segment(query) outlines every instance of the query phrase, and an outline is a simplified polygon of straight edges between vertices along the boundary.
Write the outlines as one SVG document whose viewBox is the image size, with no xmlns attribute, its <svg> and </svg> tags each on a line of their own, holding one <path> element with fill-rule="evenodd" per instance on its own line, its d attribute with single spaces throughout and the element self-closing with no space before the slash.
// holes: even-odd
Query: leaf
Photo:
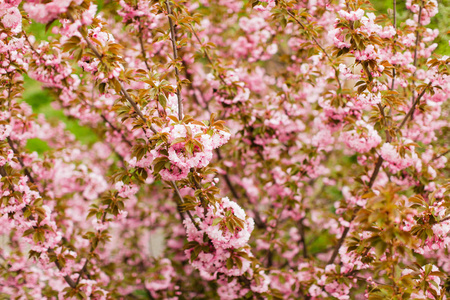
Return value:
<svg viewBox="0 0 450 300">
<path fill-rule="evenodd" d="M 227 260 L 226 265 L 227 269 L 229 270 L 233 268 L 233 260 L 230 256 Z"/>
<path fill-rule="evenodd" d="M 166 109 L 167 104 L 167 100 L 165 96 L 162 94 L 161 93 L 158 97 L 158 101 L 164 109 L 165 107 Z"/>
<path fill-rule="evenodd" d="M 34 233 L 35 229 L 33 228 L 31 228 L 27 230 L 23 233 L 23 236 L 27 236 L 33 233 Z"/>
<path fill-rule="evenodd" d="M 222 221 L 222 218 L 215 218 L 212 223 L 212 226 L 216 226 L 218 224 Z"/>
</svg>

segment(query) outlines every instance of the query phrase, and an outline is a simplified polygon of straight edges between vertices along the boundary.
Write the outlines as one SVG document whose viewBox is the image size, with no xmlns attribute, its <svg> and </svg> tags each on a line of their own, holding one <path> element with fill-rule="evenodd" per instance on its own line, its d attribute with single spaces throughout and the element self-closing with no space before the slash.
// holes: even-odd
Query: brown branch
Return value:
<svg viewBox="0 0 450 300">
<path fill-rule="evenodd" d="M 420 31 L 419 31 L 421 24 L 421 20 L 423 5 L 424 5 L 423 0 L 421 2 L 421 4 L 419 9 L 418 20 L 418 25 L 416 31 L 416 36 L 414 54 L 414 61 L 413 63 L 414 67 L 417 67 L 417 55 L 420 38 Z M 412 115 L 413 115 L 415 108 L 414 101 L 414 97 L 415 93 L 413 88 L 412 98 L 411 103 L 412 101 Z M 416 73 L 417 69 L 415 69 L 413 74 L 413 78 L 412 83 L 414 87 L 415 83 L 414 77 Z"/>
<path fill-rule="evenodd" d="M 12 141 L 8 136 L 7 139 L 9 145 L 18 159 L 19 163 L 24 171 L 25 175 L 27 176 L 31 183 L 35 184 L 35 181 L 31 174 L 25 165 L 19 153 L 15 147 Z"/>
<path fill-rule="evenodd" d="M 100 114 L 101 118 L 115 131 L 120 134 L 124 142 L 130 146 L 131 148 L 132 146 L 132 144 L 119 129 L 114 126 L 103 114 Z"/>
<path fill-rule="evenodd" d="M 212 68 L 214 65 L 214 64 L 211 58 L 206 49 L 202 49 L 205 57 L 207 59 L 211 66 Z M 200 39 L 198 35 L 194 29 L 192 25 L 191 26 L 191 30 L 196 39 L 200 45 L 202 45 L 202 41 Z M 227 85 L 223 77 L 219 72 L 218 74 L 219 78 L 224 85 Z"/>
<path fill-rule="evenodd" d="M 37 54 L 38 54 L 37 52 L 29 40 L 29 39 L 25 31 L 23 29 L 22 32 L 25 37 L 25 38 L 33 52 Z"/>
<path fill-rule="evenodd" d="M 77 284 L 73 281 L 71 277 L 67 275 L 63 276 L 63 277 L 69 286 L 74 289 L 77 287 Z M 63 268 L 59 262 L 57 258 L 55 261 L 55 264 L 60 271 L 63 269 Z M 49 249 L 48 252 L 50 253 L 54 253 L 53 249 Z"/>
<path fill-rule="evenodd" d="M 397 35 L 397 30 L 396 13 L 396 1 L 398 0 L 393 0 L 393 26 Z M 389 89 L 394 90 L 394 86 L 396 74 L 395 65 L 393 69 L 393 74 L 391 88 Z M 396 38 L 394 41 L 394 45 L 396 42 Z M 395 52 L 395 49 L 394 50 Z"/>
<path fill-rule="evenodd" d="M 141 50 L 142 55 L 143 55 L 144 62 L 148 70 L 150 71 L 151 69 L 148 63 L 148 59 L 147 58 L 145 49 L 143 39 L 143 30 L 141 20 L 138 16 L 139 26 L 139 32 L 138 37 Z"/>
<path fill-rule="evenodd" d="M 338 254 L 340 249 L 344 242 L 346 237 L 349 233 L 350 227 L 345 227 L 345 228 L 340 239 L 339 239 L 338 243 L 334 249 L 333 253 L 328 262 L 328 264 L 332 264 L 336 258 Z M 371 176 L 368 186 L 371 189 L 379 173 L 381 167 L 384 160 L 380 155 L 375 166 L 375 168 Z M 353 214 L 349 223 L 353 221 L 356 216 L 358 210 L 353 213 Z"/>
<path fill-rule="evenodd" d="M 397 28 L 396 19 L 396 0 L 393 0 L 393 25 L 395 29 Z"/>
<path fill-rule="evenodd" d="M 420 100 L 425 93 L 427 89 L 428 88 L 430 87 L 432 82 L 430 81 L 426 87 L 425 87 L 421 93 L 416 99 L 413 103 L 413 104 L 403 120 L 400 125 L 397 129 L 397 131 L 400 131 L 401 129 L 412 115 L 413 115 L 415 107 L 420 101 Z"/>
<path fill-rule="evenodd" d="M 135 111 L 138 115 L 144 122 L 144 124 L 147 124 L 147 120 L 140 109 L 139 108 L 136 103 L 131 97 L 123 85 L 123 82 L 118 79 L 117 79 L 120 85 L 121 89 L 120 91 L 125 99 L 129 102 Z M 87 44 L 89 48 L 93 51 L 94 55 L 99 59 L 101 63 L 105 63 L 103 61 L 103 55 L 99 53 L 97 49 L 92 43 L 89 39 L 89 38 L 84 35 L 80 29 L 78 29 L 79 32 Z M 158 132 L 151 124 L 149 127 L 152 132 L 156 134 Z M 67 14 L 70 20 L 74 21 L 73 17 L 67 12 Z"/>
<path fill-rule="evenodd" d="M 303 220 L 306 218 L 301 218 L 299 222 L 299 227 L 300 241 L 303 247 L 302 246 L 303 250 L 302 253 L 304 258 L 308 258 L 307 243 L 306 244 L 305 233 L 305 228 L 303 222 Z"/>
<path fill-rule="evenodd" d="M 444 156 L 449 153 L 450 153 L 450 150 L 448 150 L 443 153 L 433 158 L 431 161 L 434 161 Z"/>
<path fill-rule="evenodd" d="M 183 203 L 183 198 L 175 181 L 171 181 L 171 183 L 180 201 L 179 202 L 177 206 L 177 208 L 183 220 L 181 209 L 180 211 L 180 209 L 179 205 Z M 190 211 L 186 211 L 186 212 L 189 217 L 191 221 L 194 225 L 199 232 L 201 230 L 199 226 L 195 220 L 194 219 Z"/>
<path fill-rule="evenodd" d="M 414 66 L 417 66 L 417 59 L 418 45 L 420 41 L 420 37 L 419 28 L 421 24 L 421 18 L 423 7 L 423 1 L 421 1 L 421 4 L 419 9 L 418 20 L 418 25 L 416 31 L 416 37 L 414 55 Z"/>
<path fill-rule="evenodd" d="M 328 59 L 330 61 L 331 65 L 335 72 L 335 77 L 338 83 L 339 87 L 339 89 L 342 89 L 342 86 L 340 81 L 338 77 L 338 71 L 334 65 L 332 64 L 332 60 L 331 58 L 326 51 L 320 44 L 315 37 L 311 34 L 310 36 L 311 38 L 314 42 L 321 50 Z M 296 17 L 293 13 L 286 9 L 286 11 L 290 17 L 291 16 L 302 28 L 302 29 L 306 31 L 306 28 L 304 24 L 299 20 Z"/>
<path fill-rule="evenodd" d="M 226 166 L 225 168 L 226 173 L 222 175 L 227 185 L 227 186 L 235 199 L 241 199 L 241 197 L 232 183 L 229 175 L 228 174 L 228 169 Z M 255 224 L 258 228 L 263 229 L 267 227 L 266 223 L 262 220 L 258 210 L 255 208 L 251 210 L 254 214 L 254 218 Z M 216 153 L 217 155 L 219 160 L 223 159 L 220 149 L 216 149 Z M 249 198 L 248 194 L 244 191 L 243 194 L 246 199 L 249 200 Z"/>
<path fill-rule="evenodd" d="M 171 17 L 172 13 L 169 0 L 166 0 L 165 4 L 166 4 L 168 15 L 168 19 L 170 28 L 172 47 L 175 62 L 178 58 L 178 55 L 176 41 L 176 29 L 174 26 L 173 21 Z M 179 81 L 180 75 L 178 67 L 175 64 L 175 71 L 177 83 L 177 89 L 178 111 L 178 116 L 179 120 L 183 120 L 183 108 L 182 104 L 181 91 Z"/>
<path fill-rule="evenodd" d="M 338 254 L 340 248 L 344 242 L 347 235 L 350 229 L 350 227 L 346 227 L 340 239 L 333 252 L 333 253 L 328 262 L 328 264 L 332 264 L 336 258 Z M 371 189 L 379 173 L 381 167 L 384 160 L 383 159 L 380 154 L 378 158 L 374 171 L 371 176 L 368 186 Z M 397 130 L 400 130 L 404 125 L 408 119 L 411 114 L 412 114 L 413 108 L 420 100 L 421 98 L 424 94 L 426 90 L 431 84 L 431 81 L 424 89 L 421 93 L 417 98 L 413 106 L 409 111 L 405 117 L 403 121 Z M 350 223 L 352 222 L 356 215 L 356 211 L 352 217 L 350 221 Z"/>
<path fill-rule="evenodd" d="M 437 222 L 439 223 L 444 222 L 448 220 L 450 220 L 450 217 L 447 217 L 439 221 Z"/>
</svg>

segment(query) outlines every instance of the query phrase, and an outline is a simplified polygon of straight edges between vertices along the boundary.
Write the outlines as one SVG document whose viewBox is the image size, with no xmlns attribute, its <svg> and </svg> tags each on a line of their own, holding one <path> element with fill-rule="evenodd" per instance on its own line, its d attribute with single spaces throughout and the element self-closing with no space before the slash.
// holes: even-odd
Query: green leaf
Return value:
<svg viewBox="0 0 450 300">
<path fill-rule="evenodd" d="M 212 223 L 212 226 L 216 226 L 218 224 L 222 221 L 222 218 L 215 218 Z"/>
<path fill-rule="evenodd" d="M 165 108 L 166 108 L 167 104 L 167 100 L 165 96 L 162 94 L 161 93 L 158 97 L 158 100 L 162 107 Z"/>
<path fill-rule="evenodd" d="M 234 264 L 233 263 L 233 259 L 230 257 L 227 259 L 226 266 L 228 270 L 232 269 Z"/>
</svg>

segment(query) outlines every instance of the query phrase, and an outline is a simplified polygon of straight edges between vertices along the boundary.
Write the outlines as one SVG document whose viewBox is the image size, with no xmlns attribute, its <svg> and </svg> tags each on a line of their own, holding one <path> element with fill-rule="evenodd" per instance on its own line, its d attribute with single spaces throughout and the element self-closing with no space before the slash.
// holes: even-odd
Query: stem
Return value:
<svg viewBox="0 0 450 300">
<path fill-rule="evenodd" d="M 396 17 L 396 0 L 393 0 L 393 26 L 395 30 L 397 30 Z M 391 90 L 394 90 L 394 86 L 396 73 L 395 67 L 394 65 L 393 74 L 391 88 Z M 395 45 L 395 41 L 394 39 L 394 43 Z"/>
<path fill-rule="evenodd" d="M 385 120 L 385 125 L 388 125 L 388 120 L 387 122 L 386 116 L 384 112 L 384 107 L 379 103 L 378 102 L 378 107 L 384 120 Z M 391 140 L 391 137 L 389 131 L 386 129 L 385 128 L 386 140 L 388 142 L 392 141 Z"/>
<path fill-rule="evenodd" d="M 417 56 L 418 46 L 420 39 L 419 30 L 421 23 L 421 18 L 423 6 L 423 2 L 422 0 L 421 5 L 419 10 L 418 19 L 418 25 L 416 31 L 416 39 L 415 43 L 414 58 L 414 66 L 417 66 Z"/>
<path fill-rule="evenodd" d="M 420 34 L 419 30 L 421 23 L 421 18 L 423 6 L 423 0 L 421 2 L 421 3 L 418 16 L 418 25 L 416 31 L 416 37 L 414 53 L 414 67 L 417 67 L 417 55 L 420 38 Z M 412 114 L 413 114 L 415 109 L 414 100 L 414 96 L 415 92 L 413 88 L 412 95 L 412 105 L 413 109 L 412 110 Z M 412 83 L 414 87 L 415 83 L 414 77 L 416 73 L 416 68 L 412 76 L 413 78 Z"/>
<path fill-rule="evenodd" d="M 225 167 L 225 169 L 226 173 L 221 176 L 223 176 L 228 187 L 230 191 L 235 199 L 239 199 L 241 198 L 237 192 L 237 191 L 233 185 L 230 178 L 228 174 L 228 167 Z M 252 211 L 254 214 L 254 219 L 255 223 L 258 228 L 263 229 L 267 227 L 267 226 L 264 221 L 262 221 L 261 217 L 258 210 L 254 208 Z M 219 160 L 223 160 L 221 159 L 223 158 L 221 154 L 220 149 L 216 149 L 216 153 L 218 157 Z M 250 203 L 248 194 L 244 191 L 244 196 Z"/>
<path fill-rule="evenodd" d="M 350 227 L 345 227 L 345 228 L 340 239 L 339 239 L 338 243 L 334 249 L 333 253 L 328 262 L 328 264 L 332 264 L 336 258 L 339 252 L 340 248 L 344 242 L 346 237 L 349 233 Z M 375 168 L 372 174 L 368 185 L 370 189 L 373 185 L 379 173 L 381 167 L 384 160 L 380 155 L 378 158 Z M 349 223 L 353 221 L 356 216 L 357 211 L 356 210 L 353 214 Z"/>
<path fill-rule="evenodd" d="M 380 169 L 384 160 L 380 155 L 378 158 L 374 171 L 375 172 L 373 172 L 368 185 L 370 189 L 372 187 L 378 175 Z"/>
<path fill-rule="evenodd" d="M 206 49 L 202 49 L 205 57 L 208 61 L 210 64 L 212 68 L 214 64 L 212 60 Z M 193 34 L 200 45 L 202 45 L 202 42 L 194 29 L 192 25 L 190 26 Z M 219 72 L 219 78 L 224 85 L 228 85 L 227 84 L 221 74 Z"/>
<path fill-rule="evenodd" d="M 24 171 L 25 175 L 27 176 L 31 183 L 35 184 L 35 181 L 31 174 L 28 170 L 23 161 L 19 153 L 15 147 L 12 141 L 8 136 L 7 139 L 9 145 L 13 151 L 15 155 L 16 155 L 19 162 Z"/>
<path fill-rule="evenodd" d="M 303 256 L 304 258 L 308 258 L 308 254 L 306 241 L 305 236 L 305 230 L 303 222 L 304 218 L 301 218 L 299 222 L 299 227 L 300 241 L 303 247 Z"/>
<path fill-rule="evenodd" d="M 143 56 L 144 62 L 148 70 L 150 71 L 151 69 L 148 63 L 148 61 L 145 50 L 144 46 L 143 37 L 143 30 L 141 20 L 138 16 L 139 26 L 139 32 L 138 36 L 141 49 L 141 52 Z"/>
<path fill-rule="evenodd" d="M 415 107 L 420 101 L 420 100 L 425 93 L 427 89 L 428 88 L 430 87 L 432 82 L 430 82 L 423 90 L 419 96 L 417 97 L 415 101 L 413 101 L 413 105 L 412 106 L 401 123 L 397 130 L 398 131 L 402 130 L 401 129 L 405 124 L 408 120 L 408 118 L 412 117 L 413 113 L 414 113 Z"/>
<path fill-rule="evenodd" d="M 183 198 L 179 190 L 175 181 L 171 181 L 171 183 L 175 191 L 177 196 L 178 196 L 180 200 L 179 203 L 182 204 L 183 202 Z M 186 211 L 186 212 L 189 217 L 191 221 L 194 225 L 199 232 L 200 230 L 200 228 L 196 221 L 194 219 L 190 211 Z M 182 214 L 179 207 L 177 207 L 180 213 L 181 216 Z"/>
<path fill-rule="evenodd" d="M 396 19 L 396 0 L 393 0 L 393 25 L 395 29 L 397 28 Z"/>
<path fill-rule="evenodd" d="M 144 124 L 147 124 L 147 121 L 142 112 L 139 108 L 134 100 L 133 100 L 124 87 L 122 82 L 118 79 L 116 80 L 120 83 L 121 90 L 122 91 L 120 91 L 125 98 L 131 105 L 140 118 L 144 121 Z M 89 48 L 93 51 L 95 56 L 99 59 L 102 64 L 103 62 L 103 57 L 89 39 L 79 30 L 78 30 L 81 35 L 86 42 Z M 149 127 L 152 132 L 156 134 L 158 131 L 152 126 L 154 125 L 150 125 Z M 74 21 L 73 17 L 68 13 L 67 12 L 69 19 L 73 20 Z"/>
<path fill-rule="evenodd" d="M 331 58 L 326 51 L 319 43 L 313 35 L 311 35 L 311 38 L 314 42 L 322 51 L 331 63 L 332 63 L 332 59 Z M 305 26 L 301 21 L 297 19 L 293 13 L 288 10 L 285 11 L 289 14 L 287 15 L 291 16 L 306 32 L 306 28 Z M 331 65 L 335 72 L 335 76 L 339 86 L 340 91 L 342 88 L 342 86 L 340 81 L 338 77 L 338 70 L 336 69 L 334 65 Z"/>
<path fill-rule="evenodd" d="M 439 155 L 432 159 L 432 161 L 436 160 L 444 156 L 449 153 L 450 153 L 450 150 L 448 150 L 443 153 Z"/>
<path fill-rule="evenodd" d="M 169 0 L 166 0 L 166 4 L 168 15 L 168 19 L 170 28 L 172 47 L 175 62 L 178 58 L 178 55 L 176 41 L 176 29 L 170 16 L 172 13 Z M 179 120 L 183 120 L 183 109 L 181 95 L 180 85 L 178 81 L 179 81 L 180 76 L 178 67 L 175 64 L 175 69 L 177 84 L 177 89 L 178 111 L 178 116 Z"/>
<path fill-rule="evenodd" d="M 110 126 L 113 131 L 115 131 L 120 134 L 124 142 L 131 147 L 132 147 L 132 144 L 119 129 L 114 126 L 103 114 L 100 114 L 101 118 Z"/>
<path fill-rule="evenodd" d="M 78 286 L 77 285 L 72 279 L 72 278 L 67 275 L 63 276 L 63 277 L 69 286 L 74 289 Z M 60 264 L 58 260 L 59 259 L 55 260 L 55 264 L 60 271 L 64 268 L 60 265 Z M 50 253 L 54 253 L 53 249 L 49 249 L 48 252 Z"/>
<path fill-rule="evenodd" d="M 329 266 L 329 264 L 333 264 L 343 243 L 349 231 L 350 227 L 345 227 L 345 228 L 342 234 L 341 238 L 340 238 L 338 243 L 334 249 L 332 255 L 327 263 Z"/>
</svg>

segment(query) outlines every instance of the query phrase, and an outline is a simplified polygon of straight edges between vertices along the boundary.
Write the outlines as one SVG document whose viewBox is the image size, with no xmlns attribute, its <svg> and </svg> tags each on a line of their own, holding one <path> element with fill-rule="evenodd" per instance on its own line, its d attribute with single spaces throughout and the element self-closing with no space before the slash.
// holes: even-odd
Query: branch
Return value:
<svg viewBox="0 0 450 300">
<path fill-rule="evenodd" d="M 22 166 L 24 172 L 29 179 L 34 185 L 35 181 L 31 174 L 24 165 L 24 164 L 17 150 L 14 146 L 12 142 L 8 136 L 7 140 L 14 153 L 17 157 L 21 166 Z M 77 284 L 73 281 L 71 277 L 67 275 L 63 276 L 63 277 L 67 283 L 71 288 L 76 288 Z M 7 176 L 7 174 L 3 167 L 0 167 L 0 174 L 3 178 Z M 58 260 L 59 259 L 55 259 L 55 264 L 60 271 L 63 269 Z M 48 249 L 49 254 L 50 253 L 54 253 L 53 249 Z"/>
<path fill-rule="evenodd" d="M 181 209 L 180 211 L 179 205 L 183 203 L 183 198 L 181 194 L 175 181 L 171 181 L 171 183 L 176 193 L 180 200 L 178 206 L 177 204 L 177 209 L 178 209 L 180 214 L 183 220 Z M 201 230 L 199 226 L 195 220 L 194 219 L 190 211 L 186 211 L 186 212 L 189 217 L 191 221 L 194 225 L 199 232 Z"/>
<path fill-rule="evenodd" d="M 67 275 L 63 276 L 63 277 L 69 286 L 74 289 L 77 287 L 77 284 L 73 281 L 71 277 Z M 57 258 L 55 261 L 55 264 L 60 271 L 64 268 L 60 265 L 60 264 Z M 48 252 L 50 253 L 54 253 L 53 249 L 49 249 Z"/>
<path fill-rule="evenodd" d="M 312 35 L 310 35 L 315 44 L 319 47 L 328 59 L 330 61 L 331 65 L 335 72 L 335 77 L 338 83 L 340 91 L 342 88 L 342 86 L 340 81 L 338 77 L 338 71 L 332 63 L 332 59 L 331 58 L 326 51 L 319 43 L 316 38 Z M 306 28 L 305 26 L 301 21 L 297 19 L 293 13 L 286 9 L 286 11 L 290 17 L 291 16 L 306 32 Z"/>
<path fill-rule="evenodd" d="M 423 7 L 423 1 L 421 1 L 421 3 L 418 16 L 418 25 L 416 31 L 416 39 L 415 43 L 414 58 L 414 66 L 417 66 L 417 55 L 419 40 L 420 42 L 419 28 L 421 24 L 421 18 Z"/>
<path fill-rule="evenodd" d="M 393 0 L 393 26 L 395 30 L 396 31 L 397 31 L 396 16 L 396 0 Z M 394 65 L 393 71 L 393 75 L 392 79 L 391 90 L 394 90 L 394 86 L 396 73 L 395 67 Z M 394 40 L 394 45 L 396 41 L 397 40 Z M 397 35 L 397 32 L 396 33 Z"/>
<path fill-rule="evenodd" d="M 331 257 L 328 263 L 328 264 L 332 264 L 337 256 L 338 252 L 344 241 L 348 233 L 350 228 L 346 227 L 338 243 L 335 248 Z M 378 158 L 374 171 L 370 179 L 369 183 L 368 185 L 371 189 L 379 173 L 381 167 L 384 160 L 380 155 Z M 402 128 L 407 121 L 409 117 L 412 113 L 413 109 L 418 102 L 419 102 L 421 98 L 424 94 L 426 90 L 431 84 L 431 81 L 424 89 L 420 95 L 418 96 L 416 100 L 401 124 L 397 130 L 398 131 Z M 356 211 L 352 217 L 350 221 L 350 223 L 352 222 L 356 215 Z"/>
<path fill-rule="evenodd" d="M 347 235 L 350 229 L 350 227 L 345 227 L 345 228 L 342 234 L 341 238 L 340 238 L 338 243 L 334 249 L 332 255 L 327 263 L 329 266 L 329 264 L 333 264 L 337 256 L 340 249 L 340 248 L 344 242 Z"/>
<path fill-rule="evenodd" d="M 431 161 L 434 161 L 444 156 L 449 153 L 450 153 L 450 150 L 448 150 L 443 153 L 433 158 Z"/>
<path fill-rule="evenodd" d="M 299 227 L 300 241 L 303 247 L 303 256 L 305 259 L 308 258 L 308 254 L 306 241 L 305 236 L 305 230 L 304 226 L 303 221 L 305 218 L 301 218 L 299 222 Z"/>
<path fill-rule="evenodd" d="M 400 125 L 397 130 L 398 131 L 402 130 L 401 129 L 412 115 L 414 113 L 415 107 L 419 102 L 422 97 L 425 93 L 427 89 L 428 88 L 430 87 L 432 82 L 430 81 L 426 87 L 425 87 L 421 93 L 416 99 L 413 103 L 412 107 L 410 109 Z"/>
<path fill-rule="evenodd" d="M 393 0 L 393 26 L 396 30 L 397 27 L 396 20 L 396 0 Z"/>
<path fill-rule="evenodd" d="M 421 19 L 423 7 L 424 4 L 422 0 L 421 3 L 418 16 L 418 25 L 416 31 L 416 37 L 414 53 L 414 64 L 413 62 L 414 67 L 417 67 L 417 55 L 420 38 L 420 34 L 419 30 L 421 23 Z M 415 93 L 413 89 L 412 98 L 412 114 L 413 114 L 415 109 L 414 100 L 414 95 Z M 414 87 L 415 84 L 414 78 L 417 69 L 415 69 L 413 75 L 412 83 Z"/>
<path fill-rule="evenodd" d="M 176 30 L 173 23 L 172 18 L 169 16 L 173 14 L 172 13 L 169 0 L 166 0 L 166 4 L 168 15 L 168 21 L 169 21 L 171 37 L 172 47 L 175 62 L 178 58 L 178 55 L 176 41 Z M 175 69 L 177 84 L 177 89 L 178 111 L 178 116 L 179 120 L 183 120 L 183 108 L 182 103 L 180 86 L 178 81 L 179 81 L 180 76 L 178 67 L 175 64 Z"/>
<path fill-rule="evenodd" d="M 19 152 L 18 152 L 10 138 L 11 137 L 7 137 L 7 140 L 9 145 L 13 151 L 17 158 L 20 164 L 23 169 L 26 176 L 27 176 L 31 183 L 35 184 L 35 181 L 30 172 L 29 172 L 22 159 L 20 156 Z"/>
<path fill-rule="evenodd" d="M 211 58 L 206 49 L 202 49 L 205 57 L 207 59 L 211 66 L 212 67 L 214 66 L 213 62 Z M 191 26 L 191 30 L 196 39 L 201 46 L 202 44 L 202 42 L 194 29 L 192 25 Z M 227 85 L 223 77 L 219 72 L 218 74 L 219 78 L 224 85 Z"/>
<path fill-rule="evenodd" d="M 124 87 L 122 81 L 117 78 L 118 83 L 119 82 L 121 89 L 121 91 L 120 91 L 125 98 L 131 105 L 140 118 L 144 121 L 144 124 L 147 124 L 147 120 L 144 116 L 142 112 L 139 108 L 134 100 L 133 100 Z M 94 53 L 94 54 L 100 61 L 103 65 L 103 57 L 89 39 L 82 33 L 80 29 L 78 29 L 78 31 L 86 42 L 88 46 Z M 152 126 L 154 125 L 150 125 L 149 127 L 152 132 L 156 134 L 158 131 Z M 74 22 L 74 20 L 71 14 L 67 13 L 68 16 L 71 21 Z"/>
<path fill-rule="evenodd" d="M 141 49 L 141 52 L 143 56 L 144 62 L 148 70 L 150 71 L 151 69 L 148 63 L 148 61 L 145 50 L 143 39 L 143 30 L 141 20 L 138 16 L 139 26 L 139 32 L 138 37 Z"/>
<path fill-rule="evenodd" d="M 120 134 L 124 142 L 131 147 L 133 146 L 132 144 L 119 129 L 114 126 L 103 114 L 100 114 L 100 117 L 115 131 Z"/>
</svg>

